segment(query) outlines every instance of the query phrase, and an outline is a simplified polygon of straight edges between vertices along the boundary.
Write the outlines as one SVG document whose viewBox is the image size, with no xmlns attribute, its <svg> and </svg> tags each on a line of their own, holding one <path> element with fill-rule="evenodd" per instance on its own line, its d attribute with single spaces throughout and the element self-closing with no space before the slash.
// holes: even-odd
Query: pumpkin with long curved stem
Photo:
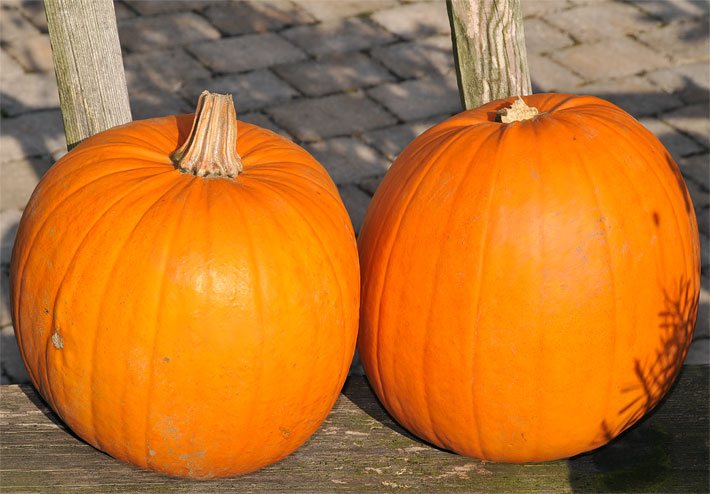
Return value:
<svg viewBox="0 0 710 494">
<path fill-rule="evenodd" d="M 91 137 L 54 165 L 38 185 L 22 217 L 12 258 L 11 287 L 13 318 L 20 349 L 33 383 L 66 424 L 85 441 L 121 460 L 172 475 L 202 478 L 243 474 L 277 461 L 296 449 L 316 430 L 334 404 L 348 372 L 357 333 L 359 274 L 354 231 L 336 188 L 321 165 L 298 146 L 269 131 L 236 120 L 232 97 L 203 93 L 196 114 L 134 122 Z"/>
<path fill-rule="evenodd" d="M 538 94 L 518 100 L 499 100 L 452 117 L 415 139 L 395 161 L 372 200 L 359 237 L 362 286 L 361 320 L 358 348 L 369 381 L 388 411 L 411 432 L 440 447 L 483 459 L 513 462 L 542 461 L 574 455 L 606 443 L 653 408 L 673 383 L 689 346 L 696 317 L 700 283 L 699 239 L 692 203 L 677 166 L 658 140 L 623 110 L 597 98 L 557 94 Z"/>
</svg>

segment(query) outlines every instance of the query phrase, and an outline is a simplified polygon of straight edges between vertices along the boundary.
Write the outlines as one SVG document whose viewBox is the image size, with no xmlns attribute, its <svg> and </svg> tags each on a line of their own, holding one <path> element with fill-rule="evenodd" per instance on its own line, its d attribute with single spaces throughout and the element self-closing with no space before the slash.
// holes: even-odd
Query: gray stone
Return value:
<svg viewBox="0 0 710 494">
<path fill-rule="evenodd" d="M 421 2 L 379 11 L 372 15 L 371 18 L 389 31 L 403 38 L 412 40 L 436 34 L 445 34 L 450 33 L 450 27 L 446 4 L 442 2 Z"/>
<path fill-rule="evenodd" d="M 0 6 L 0 40 L 4 43 L 14 39 L 21 39 L 34 36 L 40 32 L 22 15 L 18 9 L 3 2 Z"/>
<path fill-rule="evenodd" d="M 316 56 L 334 53 L 341 53 L 362 50 L 390 42 L 396 38 L 382 28 L 358 18 L 338 20 L 315 25 L 293 27 L 279 33 L 310 54 Z"/>
<path fill-rule="evenodd" d="M 710 364 L 710 339 L 704 338 L 692 342 L 683 365 L 706 365 Z"/>
<path fill-rule="evenodd" d="M 313 141 L 336 136 L 348 136 L 369 130 L 394 124 L 396 120 L 383 109 L 360 93 L 356 92 L 319 98 L 296 101 L 268 109 L 267 113 L 274 118 L 277 124 L 283 127 L 290 133 L 302 141 Z"/>
<path fill-rule="evenodd" d="M 268 67 L 272 65 L 294 62 L 306 58 L 305 54 L 298 48 L 276 34 L 272 33 L 265 33 L 224 39 L 218 41 L 195 44 L 188 47 L 188 50 L 213 71 L 221 73 L 228 73 L 243 72 Z"/>
<path fill-rule="evenodd" d="M 41 176 L 49 169 L 51 162 L 48 157 L 39 157 L 37 158 L 23 158 L 17 161 L 0 163 L 0 176 L 2 176 L 2 180 L 0 180 L 0 209 L 24 209 Z"/>
<path fill-rule="evenodd" d="M 196 104 L 196 99 L 191 106 L 175 93 L 162 87 L 156 85 L 149 81 L 142 80 L 129 77 L 127 80 L 129 95 L 129 101 L 133 119 L 136 120 L 160 117 L 171 115 L 189 113 L 194 111 Z"/>
<path fill-rule="evenodd" d="M 319 96 L 336 92 L 342 92 L 371 86 L 394 80 L 393 76 L 385 69 L 364 55 L 359 53 L 343 55 L 337 55 L 300 63 L 279 66 L 272 68 L 278 75 L 307 96 Z"/>
<path fill-rule="evenodd" d="M 357 183 L 367 178 L 383 174 L 387 171 L 390 162 L 380 155 L 371 147 L 352 137 L 338 137 L 314 143 L 307 147 L 309 151 L 326 169 L 336 184 L 352 184 Z"/>
<path fill-rule="evenodd" d="M 661 119 L 676 128 L 693 138 L 700 143 L 706 148 L 710 147 L 710 108 L 707 103 L 700 103 L 692 105 L 686 106 L 674 111 L 661 115 Z"/>
<path fill-rule="evenodd" d="M 707 17 L 698 19 L 684 19 L 638 35 L 639 39 L 654 49 L 664 53 L 671 57 L 675 62 L 684 63 L 710 60 L 710 53 L 709 22 Z"/>
<path fill-rule="evenodd" d="M 705 101 L 709 100 L 710 90 L 710 65 L 706 62 L 695 63 L 682 65 L 677 65 L 670 68 L 651 72 L 646 75 L 651 81 L 663 90 L 667 92 L 671 92 L 677 95 L 687 103 L 693 103 Z"/>
<path fill-rule="evenodd" d="M 563 66 L 545 56 L 537 55 L 532 54 L 528 56 L 528 63 L 534 92 L 563 92 L 574 93 L 579 85 L 583 83 L 583 79 L 579 76 Z"/>
<path fill-rule="evenodd" d="M 5 81 L 14 79 L 24 74 L 24 70 L 20 64 L 13 58 L 4 51 L 0 49 L 0 81 L 4 82 Z M 3 95 L 3 97 L 7 97 L 7 95 Z M 3 89 L 5 89 L 4 84 L 3 85 Z"/>
<path fill-rule="evenodd" d="M 38 30 L 46 34 L 48 30 L 46 16 L 43 2 L 38 0 L 25 0 L 18 5 L 18 8 L 24 17 L 30 21 Z"/>
<path fill-rule="evenodd" d="M 196 60 L 182 49 L 178 49 L 163 51 L 155 51 L 144 53 L 129 54 L 124 57 L 124 66 L 127 80 L 136 85 L 147 83 L 173 92 L 181 89 L 186 82 L 210 77 L 210 72 Z"/>
<path fill-rule="evenodd" d="M 574 43 L 570 36 L 539 18 L 527 18 L 524 23 L 525 43 L 528 54 L 538 54 L 545 53 L 569 46 Z"/>
<path fill-rule="evenodd" d="M 685 180 L 686 185 L 694 207 L 696 214 L 700 211 L 710 206 L 710 195 L 706 189 L 692 180 Z"/>
<path fill-rule="evenodd" d="M 306 24 L 314 22 L 313 17 L 287 0 L 261 0 L 256 2 L 219 3 L 206 9 L 204 14 L 216 28 L 226 35 L 232 36 L 260 32 L 275 31 L 287 26 L 299 24 Z"/>
<path fill-rule="evenodd" d="M 257 112 L 252 112 L 250 113 L 239 113 L 237 116 L 239 120 L 253 124 L 276 133 L 287 139 L 292 140 L 293 138 L 290 134 L 276 124 L 264 114 Z"/>
<path fill-rule="evenodd" d="M 570 34 L 580 42 L 585 43 L 606 40 L 613 42 L 626 35 L 645 30 L 658 28 L 660 22 L 644 16 L 633 6 L 619 2 L 595 2 L 588 5 L 580 6 L 561 12 L 545 15 L 544 20 Z"/>
<path fill-rule="evenodd" d="M 679 19 L 698 18 L 710 14 L 710 3 L 702 0 L 625 0 L 634 4 L 649 16 L 656 18 L 666 23 Z"/>
<path fill-rule="evenodd" d="M 622 108 L 636 118 L 656 114 L 683 106 L 683 101 L 675 95 L 665 92 L 659 92 L 657 88 L 646 79 L 639 76 L 632 76 L 623 78 L 589 84 L 581 87 L 580 92 L 600 97 L 613 103 Z"/>
<path fill-rule="evenodd" d="M 6 118 L 2 120 L 2 131 L 0 135 L 0 163 L 21 160 L 28 156 L 37 156 L 42 155 L 47 156 L 60 149 L 66 149 L 66 143 L 63 131 L 63 125 L 60 112 L 56 110 L 48 110 L 24 114 L 14 118 Z M 8 177 L 3 175 L 3 184 L 7 181 Z"/>
<path fill-rule="evenodd" d="M 395 4 L 396 6 L 397 0 L 339 0 L 335 1 L 331 0 L 294 0 L 294 2 L 320 21 L 328 22 L 332 20 L 346 17 L 361 16 Z"/>
<path fill-rule="evenodd" d="M 4 48 L 27 72 L 53 72 L 53 64 L 51 48 L 48 35 L 42 34 L 12 39 L 4 44 Z"/>
<path fill-rule="evenodd" d="M 424 119 L 433 115 L 452 114 L 462 111 L 456 80 L 452 77 L 446 78 L 433 78 L 407 81 L 399 83 L 385 84 L 369 90 L 368 94 L 404 121 Z"/>
<path fill-rule="evenodd" d="M 344 186 L 339 186 L 338 190 L 348 212 L 356 234 L 358 233 L 360 229 L 369 204 L 370 198 L 367 194 L 354 185 L 346 185 Z"/>
<path fill-rule="evenodd" d="M 0 264 L 5 265 L 9 264 L 11 256 L 12 249 L 14 242 L 17 229 L 22 213 L 18 208 L 13 208 L 9 209 L 0 210 Z"/>
<path fill-rule="evenodd" d="M 379 187 L 385 175 L 380 176 L 364 180 L 358 184 L 359 188 L 363 190 L 367 194 L 372 197 L 376 191 Z"/>
<path fill-rule="evenodd" d="M 704 208 L 696 211 L 696 217 L 698 225 L 698 228 L 701 234 L 704 235 L 705 243 L 703 243 L 701 238 L 701 250 L 705 249 L 705 257 L 703 257 L 704 264 L 706 260 L 710 262 L 710 257 L 708 257 L 708 250 L 710 249 L 710 245 L 707 240 L 707 238 L 710 234 L 710 208 Z"/>
<path fill-rule="evenodd" d="M 54 108 L 59 107 L 59 100 L 55 74 L 31 74 L 22 74 L 11 79 L 7 79 L 2 81 L 2 96 L 0 100 L 0 106 L 7 116 L 14 116 L 31 111 Z"/>
<path fill-rule="evenodd" d="M 141 52 L 159 49 L 170 49 L 179 46 L 206 40 L 212 40 L 220 38 L 220 33 L 203 18 L 192 12 L 181 13 L 151 17 L 139 17 L 120 21 L 118 25 L 120 38 L 122 46 L 133 52 Z"/>
<path fill-rule="evenodd" d="M 135 17 L 136 13 L 129 7 L 125 4 L 118 1 L 114 1 L 114 7 L 116 19 L 120 21 L 121 20 Z"/>
<path fill-rule="evenodd" d="M 562 11 L 571 7 L 573 5 L 567 0 L 536 0 L 531 1 L 522 1 L 521 4 L 524 18 L 535 17 L 539 17 L 552 12 Z"/>
<path fill-rule="evenodd" d="M 692 181 L 710 191 L 710 155 L 705 154 L 704 154 L 683 158 L 677 161 L 679 167 L 684 177 Z"/>
<path fill-rule="evenodd" d="M 595 43 L 582 44 L 553 52 L 549 56 L 559 63 L 579 74 L 586 80 L 591 81 L 619 78 L 670 65 L 669 60 L 658 52 L 647 47 L 629 38 L 622 38 L 610 39 Z"/>
<path fill-rule="evenodd" d="M 697 142 L 682 134 L 672 127 L 661 121 L 655 118 L 647 117 L 639 121 L 654 134 L 661 142 L 676 161 L 685 156 L 700 152 L 703 148 Z"/>
<path fill-rule="evenodd" d="M 214 0 L 128 0 L 124 0 L 130 7 L 142 15 L 149 16 L 194 10 L 200 10 L 218 2 Z"/>
<path fill-rule="evenodd" d="M 0 272 L 0 327 L 4 327 L 12 324 L 11 313 L 9 282 L 9 275 L 7 269 L 2 269 Z"/>
<path fill-rule="evenodd" d="M 412 42 L 404 42 L 376 48 L 372 50 L 371 55 L 399 76 L 403 78 L 409 78 L 424 77 L 435 73 L 443 75 L 455 74 L 451 37 L 442 35 L 426 38 Z"/>
<path fill-rule="evenodd" d="M 25 384 L 30 382 L 30 380 L 20 355 L 19 350 L 12 325 L 4 328 L 0 329 L 0 369 L 2 369 L 4 376 L 8 379 L 10 383 L 17 384 Z"/>
<path fill-rule="evenodd" d="M 422 133 L 441 121 L 448 117 L 448 115 L 443 115 L 420 121 L 408 122 L 400 125 L 372 131 L 363 134 L 363 140 L 373 146 L 391 160 L 394 160 L 406 146 Z"/>
<path fill-rule="evenodd" d="M 247 73 L 217 77 L 213 79 L 204 79 L 191 82 L 186 86 L 184 93 L 189 101 L 196 101 L 202 91 L 207 90 L 213 92 L 230 94 L 234 95 L 237 112 L 244 112 L 261 108 L 289 100 L 298 95 L 295 90 L 268 70 L 263 69 Z"/>
</svg>

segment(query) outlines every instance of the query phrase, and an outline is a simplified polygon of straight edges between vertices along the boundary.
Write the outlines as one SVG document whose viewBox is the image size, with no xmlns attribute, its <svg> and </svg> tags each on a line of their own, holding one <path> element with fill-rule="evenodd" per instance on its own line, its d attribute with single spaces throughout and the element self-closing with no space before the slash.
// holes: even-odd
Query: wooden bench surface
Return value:
<svg viewBox="0 0 710 494">
<path fill-rule="evenodd" d="M 427 492 L 598 492 L 602 491 L 647 492 L 709 492 L 708 366 L 685 366 L 677 383 L 665 401 L 647 418 L 607 446 L 572 459 L 538 464 L 517 465 L 483 462 L 436 449 L 414 438 L 393 422 L 377 401 L 363 377 L 350 378 L 333 410 L 318 432 L 300 449 L 282 462 L 252 474 L 238 478 L 209 481 L 192 481 L 170 478 L 137 469 L 119 462 L 84 443 L 68 431 L 42 401 L 31 386 L 3 385 L 1 389 L 0 424 L 0 492 L 328 492 L 339 491 L 362 492 L 414 491 Z"/>
</svg>

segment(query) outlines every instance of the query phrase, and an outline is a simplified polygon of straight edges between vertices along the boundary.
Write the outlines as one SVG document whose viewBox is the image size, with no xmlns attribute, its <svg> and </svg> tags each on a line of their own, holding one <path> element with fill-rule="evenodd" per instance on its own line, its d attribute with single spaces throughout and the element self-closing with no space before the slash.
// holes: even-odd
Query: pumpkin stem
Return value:
<svg viewBox="0 0 710 494">
<path fill-rule="evenodd" d="M 237 129 L 236 112 L 232 96 L 211 93 L 207 91 L 203 91 L 199 98 L 191 131 L 186 141 L 171 155 L 171 159 L 181 171 L 203 177 L 235 177 L 243 171 L 242 162 L 236 151 Z"/>
<path fill-rule="evenodd" d="M 504 108 L 498 111 L 498 114 L 502 123 L 509 123 L 528 120 L 533 118 L 539 114 L 538 108 L 533 107 L 529 107 L 519 95 L 518 98 L 509 108 Z"/>
</svg>

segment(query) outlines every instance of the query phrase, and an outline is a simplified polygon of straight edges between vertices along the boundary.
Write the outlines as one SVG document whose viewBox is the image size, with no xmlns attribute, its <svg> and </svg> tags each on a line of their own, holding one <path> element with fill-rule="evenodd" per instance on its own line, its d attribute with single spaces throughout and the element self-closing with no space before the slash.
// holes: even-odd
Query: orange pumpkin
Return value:
<svg viewBox="0 0 710 494">
<path fill-rule="evenodd" d="M 510 462 L 541 461 L 570 456 L 602 445 L 638 420 L 659 401 L 675 379 L 687 351 L 697 313 L 700 263 L 697 225 L 689 195 L 676 164 L 656 138 L 623 110 L 601 99 L 560 94 L 536 94 L 508 109 L 514 99 L 496 101 L 446 120 L 413 141 L 396 160 L 372 200 L 358 241 L 362 283 L 361 321 L 358 348 L 369 381 L 387 410 L 412 433 L 442 448 L 478 458 Z M 496 121 L 499 111 L 506 123 Z"/>
<path fill-rule="evenodd" d="M 172 475 L 202 478 L 242 474 L 278 461 L 299 447 L 327 416 L 343 385 L 355 347 L 359 298 L 359 273 L 354 231 L 336 188 L 325 171 L 305 150 L 271 132 L 236 120 L 231 97 L 203 94 L 196 118 L 186 115 L 138 121 L 93 136 L 56 163 L 38 185 L 22 217 L 13 253 L 11 271 L 13 320 L 22 355 L 34 385 L 66 424 L 84 440 L 118 459 Z"/>
</svg>

